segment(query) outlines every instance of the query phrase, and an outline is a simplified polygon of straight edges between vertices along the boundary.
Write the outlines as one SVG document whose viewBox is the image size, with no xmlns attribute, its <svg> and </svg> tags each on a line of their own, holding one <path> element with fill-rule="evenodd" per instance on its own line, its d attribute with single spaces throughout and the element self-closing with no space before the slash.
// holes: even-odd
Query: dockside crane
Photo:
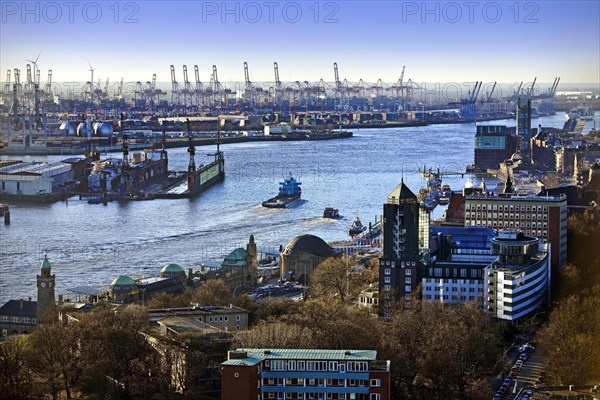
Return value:
<svg viewBox="0 0 600 400">
<path fill-rule="evenodd" d="M 248 63 L 244 61 L 243 66 L 244 70 L 245 86 L 243 96 L 243 100 L 251 103 L 251 106 L 254 107 L 254 100 L 252 83 L 250 80 L 249 74 Z"/>
<path fill-rule="evenodd" d="M 179 105 L 180 99 L 179 94 L 180 96 L 180 87 L 176 79 L 175 73 L 175 69 L 174 65 L 170 65 L 171 78 L 172 88 L 172 96 L 171 103 Z M 177 100 L 177 104 L 174 100 L 176 96 Z"/>
<path fill-rule="evenodd" d="M 44 91 L 46 97 L 48 101 L 52 101 L 53 96 L 52 85 L 52 69 L 51 69 L 49 70 L 48 71 L 48 75 L 47 80 Z"/>
<path fill-rule="evenodd" d="M 16 125 L 20 124 L 18 116 L 20 110 L 19 98 L 22 91 L 22 86 L 20 82 L 20 70 L 15 68 L 14 71 L 13 97 L 13 103 L 12 107 L 14 122 Z"/>
<path fill-rule="evenodd" d="M 526 95 L 527 98 L 531 98 L 532 97 L 534 93 L 534 89 L 537 78 L 538 77 L 535 77 Z"/>
<path fill-rule="evenodd" d="M 3 95 L 5 102 L 8 102 L 10 97 L 11 87 L 11 70 L 9 69 L 8 68 L 5 82 L 3 86 Z"/>
<path fill-rule="evenodd" d="M 196 97 L 196 103 L 198 104 L 199 108 L 205 106 L 205 100 L 204 93 L 205 95 L 205 90 L 204 86 L 200 80 L 199 68 L 198 65 L 194 65 L 195 81 L 195 86 L 194 93 Z"/>
<path fill-rule="evenodd" d="M 278 63 L 274 61 L 274 68 L 275 82 L 273 98 L 273 103 L 276 104 L 279 100 L 280 102 L 279 95 L 282 90 L 282 84 L 279 77 Z"/>
<path fill-rule="evenodd" d="M 188 78 L 188 74 L 187 65 L 183 65 L 183 66 L 184 88 L 183 88 L 182 92 L 184 96 L 184 107 L 187 111 L 188 103 L 187 99 L 189 95 L 190 104 L 188 105 L 192 105 L 192 95 L 193 89 L 191 84 Z"/>
</svg>

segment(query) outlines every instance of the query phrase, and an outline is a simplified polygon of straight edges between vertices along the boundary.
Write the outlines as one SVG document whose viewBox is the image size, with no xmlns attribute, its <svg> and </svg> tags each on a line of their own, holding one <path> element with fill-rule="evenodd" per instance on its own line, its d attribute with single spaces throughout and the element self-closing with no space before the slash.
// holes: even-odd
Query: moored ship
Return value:
<svg viewBox="0 0 600 400">
<path fill-rule="evenodd" d="M 301 195 L 301 187 L 300 189 L 301 182 L 296 181 L 293 177 L 291 173 L 289 173 L 287 178 L 280 182 L 279 192 L 277 196 L 263 202 L 262 205 L 263 207 L 272 208 L 285 208 L 293 202 L 299 199 Z"/>
</svg>

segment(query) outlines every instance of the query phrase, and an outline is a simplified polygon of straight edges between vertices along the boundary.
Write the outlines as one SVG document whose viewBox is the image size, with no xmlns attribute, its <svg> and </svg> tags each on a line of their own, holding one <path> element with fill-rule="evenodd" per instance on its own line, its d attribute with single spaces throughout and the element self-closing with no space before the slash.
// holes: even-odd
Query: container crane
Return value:
<svg viewBox="0 0 600 400">
<path fill-rule="evenodd" d="M 203 103 L 205 102 L 204 97 L 204 86 L 200 80 L 200 77 L 198 65 L 194 65 L 195 81 L 195 86 L 194 93 L 196 96 L 196 100 L 199 107 L 206 105 Z"/>
<path fill-rule="evenodd" d="M 8 102 L 9 96 L 10 98 L 11 84 L 11 71 L 9 68 L 7 71 L 7 76 L 5 82 L 3 86 L 3 95 L 6 102 Z"/>
<path fill-rule="evenodd" d="M 44 91 L 46 96 L 48 100 L 52 100 L 53 93 L 52 92 L 52 69 L 48 70 L 48 76 Z"/>
<path fill-rule="evenodd" d="M 274 61 L 274 67 L 275 83 L 273 99 L 273 102 L 276 103 L 279 101 L 279 93 L 281 92 L 282 88 L 282 84 L 279 77 L 278 63 Z"/>
<path fill-rule="evenodd" d="M 176 82 L 175 70 L 174 65 L 170 65 L 171 78 L 172 88 L 172 98 L 171 103 L 175 104 L 174 98 L 177 97 L 177 103 L 176 103 L 178 106 L 180 99 L 179 95 L 180 93 L 180 87 L 177 81 Z"/>
<path fill-rule="evenodd" d="M 187 65 L 183 65 L 183 66 L 184 88 L 183 88 L 182 92 L 184 96 L 184 107 L 186 107 L 187 109 L 188 103 L 187 98 L 190 97 L 190 104 L 188 105 L 192 105 L 192 98 L 191 98 L 193 90 L 190 82 L 188 78 L 188 74 Z"/>
</svg>

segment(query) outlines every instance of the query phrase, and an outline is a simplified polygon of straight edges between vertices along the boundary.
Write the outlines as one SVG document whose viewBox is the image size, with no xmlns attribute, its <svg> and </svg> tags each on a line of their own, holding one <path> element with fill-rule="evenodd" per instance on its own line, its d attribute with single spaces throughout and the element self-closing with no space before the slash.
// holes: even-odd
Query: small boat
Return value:
<svg viewBox="0 0 600 400">
<path fill-rule="evenodd" d="M 324 210 L 323 214 L 323 218 L 336 219 L 340 218 L 338 210 L 332 207 L 326 207 Z"/>
<path fill-rule="evenodd" d="M 273 208 L 285 208 L 291 203 L 299 199 L 301 195 L 301 187 L 300 189 L 301 182 L 296 181 L 293 177 L 291 173 L 289 173 L 287 178 L 284 179 L 284 181 L 280 182 L 279 192 L 277 196 L 270 199 L 262 203 L 262 207 Z"/>
<path fill-rule="evenodd" d="M 448 184 L 444 184 L 441 189 L 442 193 L 442 198 L 450 198 L 452 193 L 450 186 Z"/>
<path fill-rule="evenodd" d="M 351 226 L 349 230 L 349 235 L 352 237 L 359 234 L 363 232 L 367 229 L 365 226 L 363 226 L 358 215 L 357 215 Z"/>
</svg>

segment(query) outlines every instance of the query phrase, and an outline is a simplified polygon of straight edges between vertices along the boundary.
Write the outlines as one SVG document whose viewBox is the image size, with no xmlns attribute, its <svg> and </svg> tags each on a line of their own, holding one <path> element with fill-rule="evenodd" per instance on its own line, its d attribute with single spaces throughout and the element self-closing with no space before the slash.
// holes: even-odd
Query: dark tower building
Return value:
<svg viewBox="0 0 600 400">
<path fill-rule="evenodd" d="M 418 198 L 403 182 L 391 192 L 384 207 L 383 214 L 383 255 L 380 259 L 379 286 L 380 300 L 380 314 L 386 317 L 389 313 L 389 308 L 392 301 L 404 298 L 409 300 L 411 292 L 415 290 L 419 282 L 422 256 L 420 250 L 428 244 L 427 235 L 424 231 L 428 232 L 428 213 L 420 209 Z M 424 230 L 420 229 L 420 225 L 426 225 Z M 427 219 L 422 221 L 422 217 Z"/>
<path fill-rule="evenodd" d="M 531 100 L 527 100 L 527 104 L 523 105 L 521 104 L 521 100 L 519 99 L 517 107 L 517 136 L 521 138 L 521 146 L 518 152 L 522 155 L 524 164 L 529 165 L 532 159 L 531 152 L 531 137 L 532 139 L 531 130 Z"/>
<path fill-rule="evenodd" d="M 37 275 L 37 290 L 38 288 L 36 317 L 38 322 L 43 322 L 43 317 L 47 312 L 55 303 L 55 275 L 51 274 L 51 265 L 46 255 L 41 264 L 40 275 Z"/>
</svg>

